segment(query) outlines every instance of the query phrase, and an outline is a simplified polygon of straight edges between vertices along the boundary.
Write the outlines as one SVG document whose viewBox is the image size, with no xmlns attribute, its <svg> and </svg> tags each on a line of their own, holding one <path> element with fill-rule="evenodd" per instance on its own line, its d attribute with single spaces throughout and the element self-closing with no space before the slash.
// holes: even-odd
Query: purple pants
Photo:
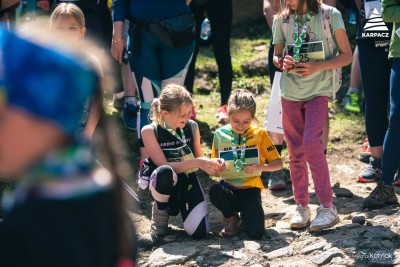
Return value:
<svg viewBox="0 0 400 267">
<path fill-rule="evenodd" d="M 316 195 L 320 203 L 326 206 L 332 205 L 332 192 L 327 161 L 322 142 L 322 133 L 328 110 L 328 97 L 323 96 L 315 97 L 308 101 L 291 101 L 282 99 L 282 123 L 285 137 L 289 152 L 289 162 L 294 198 L 297 204 L 307 206 L 309 202 L 308 179 L 308 175 L 307 162 L 310 167 Z"/>
</svg>

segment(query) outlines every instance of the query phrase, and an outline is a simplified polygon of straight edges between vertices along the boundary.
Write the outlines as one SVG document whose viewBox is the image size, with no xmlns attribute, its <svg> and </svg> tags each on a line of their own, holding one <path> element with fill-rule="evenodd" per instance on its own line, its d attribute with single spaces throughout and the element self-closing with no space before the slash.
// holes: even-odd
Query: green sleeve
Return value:
<svg viewBox="0 0 400 267">
<path fill-rule="evenodd" d="M 281 26 L 282 20 L 282 18 L 278 16 L 275 16 L 273 22 L 272 30 L 273 36 L 273 44 L 285 44 L 285 38 L 282 29 L 282 24 Z"/>
<path fill-rule="evenodd" d="M 397 0 L 382 0 L 382 17 L 385 22 L 400 23 L 400 5 Z"/>
</svg>

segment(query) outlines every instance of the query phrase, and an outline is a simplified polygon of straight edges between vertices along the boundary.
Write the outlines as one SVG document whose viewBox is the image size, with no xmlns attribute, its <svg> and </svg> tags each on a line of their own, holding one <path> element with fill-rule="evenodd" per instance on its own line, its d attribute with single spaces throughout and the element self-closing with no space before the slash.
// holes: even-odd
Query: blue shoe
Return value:
<svg viewBox="0 0 400 267">
<path fill-rule="evenodd" d="M 124 124 L 126 128 L 133 131 L 136 130 L 137 126 L 137 114 L 138 108 L 133 104 L 131 104 L 125 103 L 125 107 L 123 109 L 120 114 Z"/>
</svg>

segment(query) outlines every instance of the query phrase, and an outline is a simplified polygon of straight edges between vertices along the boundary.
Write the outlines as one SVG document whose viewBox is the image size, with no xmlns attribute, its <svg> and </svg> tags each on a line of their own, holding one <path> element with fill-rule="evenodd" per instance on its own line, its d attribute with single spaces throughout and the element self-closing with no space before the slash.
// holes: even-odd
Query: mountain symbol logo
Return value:
<svg viewBox="0 0 400 267">
<path fill-rule="evenodd" d="M 364 27 L 364 31 L 389 31 L 389 30 L 386 25 L 383 21 L 381 15 L 376 8 L 375 8 L 371 14 L 367 22 Z"/>
</svg>

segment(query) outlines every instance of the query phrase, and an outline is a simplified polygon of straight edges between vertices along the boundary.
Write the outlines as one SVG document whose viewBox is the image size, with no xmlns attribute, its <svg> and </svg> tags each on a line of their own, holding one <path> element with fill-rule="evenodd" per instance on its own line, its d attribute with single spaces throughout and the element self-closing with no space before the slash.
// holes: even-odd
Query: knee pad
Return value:
<svg viewBox="0 0 400 267">
<path fill-rule="evenodd" d="M 178 178 L 176 174 L 170 166 L 164 165 L 154 170 L 150 178 L 150 190 L 154 199 L 160 202 L 168 202 L 171 193 L 174 186 L 176 185 Z"/>
</svg>

